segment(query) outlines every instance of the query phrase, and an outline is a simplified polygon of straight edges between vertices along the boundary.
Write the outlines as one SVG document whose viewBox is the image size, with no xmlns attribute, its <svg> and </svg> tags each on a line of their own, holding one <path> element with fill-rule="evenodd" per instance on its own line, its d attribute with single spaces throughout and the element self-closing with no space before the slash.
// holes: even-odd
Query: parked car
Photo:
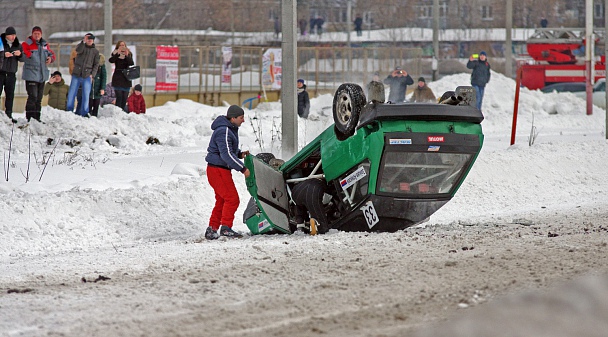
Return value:
<svg viewBox="0 0 608 337">
<path fill-rule="evenodd" d="M 558 92 L 558 93 L 565 92 L 584 92 L 586 89 L 586 84 L 583 82 L 564 82 L 560 83 L 554 83 L 546 86 L 540 90 L 545 93 Z"/>
<path fill-rule="evenodd" d="M 594 85 L 592 96 L 592 100 L 593 104 L 601 108 L 606 109 L 606 82 L 605 78 L 598 80 Z M 586 92 L 584 89 L 582 92 L 578 92 L 574 93 L 576 96 L 586 100 Z"/>
<path fill-rule="evenodd" d="M 391 232 L 403 229 L 425 221 L 452 198 L 464 180 L 481 150 L 484 138 L 481 126 L 483 115 L 475 106 L 473 87 L 457 87 L 454 105 L 431 103 L 386 103 L 375 101 L 367 102 L 361 86 L 350 83 L 340 85 L 334 96 L 333 113 L 335 122 L 293 157 L 278 167 L 269 165 L 274 158 L 272 154 L 245 157 L 245 164 L 251 173 L 246 182 L 251 198 L 243 217 L 252 234 L 292 233 L 296 230 L 294 203 L 291 192 L 297 184 L 310 179 L 321 179 L 327 188 L 322 201 L 328 223 L 319 232 L 335 229 L 346 231 Z"/>
</svg>

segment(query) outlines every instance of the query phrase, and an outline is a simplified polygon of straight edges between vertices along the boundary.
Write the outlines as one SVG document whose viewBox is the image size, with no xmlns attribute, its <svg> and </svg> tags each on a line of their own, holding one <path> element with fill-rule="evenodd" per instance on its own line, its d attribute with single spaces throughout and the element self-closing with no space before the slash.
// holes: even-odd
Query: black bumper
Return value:
<svg viewBox="0 0 608 337">
<path fill-rule="evenodd" d="M 392 197 L 369 195 L 369 196 L 334 223 L 330 227 L 343 231 L 386 232 L 392 232 L 408 228 L 425 220 L 450 200 L 448 199 L 400 199 Z M 370 228 L 367 222 L 363 212 L 360 208 L 369 201 L 371 201 L 379 218 L 378 222 Z"/>
</svg>

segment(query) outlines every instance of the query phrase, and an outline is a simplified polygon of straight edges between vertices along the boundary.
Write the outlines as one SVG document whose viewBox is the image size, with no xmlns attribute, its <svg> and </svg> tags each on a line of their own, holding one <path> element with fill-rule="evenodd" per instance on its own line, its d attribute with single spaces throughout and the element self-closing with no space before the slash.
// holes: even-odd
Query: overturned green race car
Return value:
<svg viewBox="0 0 608 337">
<path fill-rule="evenodd" d="M 484 137 L 481 126 L 483 115 L 475 106 L 474 90 L 470 87 L 458 87 L 448 104 L 422 103 L 384 103 L 374 100 L 368 103 L 361 87 L 355 84 L 347 83 L 341 85 L 336 92 L 333 105 L 334 123 L 294 156 L 279 167 L 269 165 L 269 157 L 248 155 L 244 161 L 251 174 L 246 180 L 248 190 L 252 197 L 244 214 L 244 221 L 253 234 L 292 233 L 299 228 L 292 193 L 296 185 L 311 179 L 318 179 L 327 184 L 321 201 L 328 223 L 319 224 L 321 233 L 333 228 L 344 231 L 393 232 L 423 222 L 452 198 L 466 177 L 482 147 Z M 313 234 L 317 231 L 307 223 L 307 229 Z"/>
</svg>

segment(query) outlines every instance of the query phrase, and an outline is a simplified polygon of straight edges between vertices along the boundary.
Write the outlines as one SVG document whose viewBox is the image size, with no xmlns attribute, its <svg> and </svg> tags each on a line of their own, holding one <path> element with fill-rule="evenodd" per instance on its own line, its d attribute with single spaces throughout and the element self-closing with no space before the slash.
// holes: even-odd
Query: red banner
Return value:
<svg viewBox="0 0 608 337">
<path fill-rule="evenodd" d="M 176 46 L 156 46 L 156 80 L 155 91 L 159 92 L 162 91 L 177 91 L 179 80 L 178 64 L 179 62 L 179 48 Z"/>
</svg>

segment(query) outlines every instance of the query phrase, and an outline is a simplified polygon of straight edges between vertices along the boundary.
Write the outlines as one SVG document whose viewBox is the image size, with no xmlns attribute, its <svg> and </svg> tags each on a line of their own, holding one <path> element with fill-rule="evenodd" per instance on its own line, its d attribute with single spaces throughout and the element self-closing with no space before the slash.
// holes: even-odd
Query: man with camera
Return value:
<svg viewBox="0 0 608 337">
<path fill-rule="evenodd" d="M 471 84 L 474 88 L 476 92 L 476 105 L 477 109 L 481 110 L 485 88 L 491 77 L 490 65 L 487 59 L 487 55 L 485 51 L 481 51 L 478 55 L 472 55 L 466 65 L 468 69 L 472 69 L 471 80 Z"/>
<path fill-rule="evenodd" d="M 94 41 L 95 37 L 92 33 L 88 33 L 76 47 L 76 56 L 74 59 L 74 66 L 68 95 L 67 108 L 68 111 L 73 111 L 76 97 L 79 88 L 82 87 L 82 102 L 79 102 L 83 108 L 81 114 L 85 118 L 89 112 L 89 98 L 93 80 L 99 67 L 99 52 L 95 47 Z"/>
<path fill-rule="evenodd" d="M 393 103 L 404 102 L 406 93 L 407 85 L 412 85 L 414 82 L 410 75 L 400 67 L 396 67 L 394 71 L 384 80 L 384 83 L 389 85 L 390 91 L 388 100 Z"/>
<path fill-rule="evenodd" d="M 12 119 L 12 113 L 16 80 L 16 73 L 18 69 L 18 61 L 21 61 L 23 53 L 22 47 L 16 35 L 16 31 L 14 27 L 7 27 L 4 33 L 0 37 L 0 45 L 4 45 L 4 50 L 0 56 L 3 60 L 0 67 L 0 97 L 4 89 L 6 94 L 5 103 L 5 112 L 8 117 Z"/>
</svg>

